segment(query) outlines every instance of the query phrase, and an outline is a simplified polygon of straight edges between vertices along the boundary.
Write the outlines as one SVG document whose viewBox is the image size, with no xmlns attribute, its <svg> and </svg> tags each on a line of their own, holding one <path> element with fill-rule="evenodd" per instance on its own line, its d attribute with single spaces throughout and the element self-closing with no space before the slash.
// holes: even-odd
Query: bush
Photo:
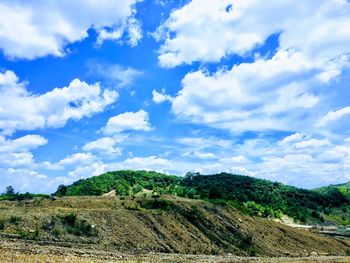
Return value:
<svg viewBox="0 0 350 263">
<path fill-rule="evenodd" d="M 85 219 L 82 219 L 78 220 L 76 214 L 71 213 L 69 214 L 61 217 L 62 222 L 66 229 L 68 233 L 79 236 L 84 236 L 82 235 L 90 236 L 94 234 L 95 234 L 94 229 L 90 223 Z"/>
<path fill-rule="evenodd" d="M 18 216 L 11 216 L 9 219 L 9 223 L 11 224 L 18 225 L 22 220 L 22 218 Z"/>
<path fill-rule="evenodd" d="M 69 225 L 70 226 L 74 226 L 76 222 L 77 216 L 76 214 L 71 213 L 67 215 L 61 217 L 63 224 Z"/>
<path fill-rule="evenodd" d="M 173 201 L 164 199 L 157 198 L 155 199 L 142 200 L 138 201 L 143 208 L 150 209 L 160 209 L 167 210 L 172 208 L 174 204 Z"/>
<path fill-rule="evenodd" d="M 0 221 L 0 230 L 3 230 L 4 229 L 6 225 L 6 221 L 2 219 Z"/>
</svg>

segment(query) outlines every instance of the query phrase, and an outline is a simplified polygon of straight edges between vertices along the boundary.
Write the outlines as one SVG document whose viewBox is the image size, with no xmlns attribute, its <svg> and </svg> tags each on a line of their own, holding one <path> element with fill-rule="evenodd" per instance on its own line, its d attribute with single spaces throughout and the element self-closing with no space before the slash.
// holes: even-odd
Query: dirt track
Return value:
<svg viewBox="0 0 350 263">
<path fill-rule="evenodd" d="M 324 256 L 318 257 L 288 258 L 284 257 L 276 258 L 265 258 L 243 257 L 238 257 L 229 255 L 221 256 L 195 255 L 173 254 L 162 254 L 158 253 L 144 254 L 126 254 L 122 253 L 99 250 L 80 249 L 63 247 L 50 245 L 39 245 L 31 242 L 20 240 L 12 240 L 0 239 L 0 263 L 42 263 L 50 262 L 54 263 L 71 262 L 77 263 L 128 262 L 172 262 L 176 263 L 187 262 L 206 262 L 210 263 L 223 262 L 235 262 L 239 263 L 248 262 L 260 262 L 264 263 L 271 262 L 295 262 L 299 263 L 310 262 L 322 262 L 326 263 L 339 262 L 341 263 L 350 262 L 350 257 L 328 257 Z"/>
</svg>

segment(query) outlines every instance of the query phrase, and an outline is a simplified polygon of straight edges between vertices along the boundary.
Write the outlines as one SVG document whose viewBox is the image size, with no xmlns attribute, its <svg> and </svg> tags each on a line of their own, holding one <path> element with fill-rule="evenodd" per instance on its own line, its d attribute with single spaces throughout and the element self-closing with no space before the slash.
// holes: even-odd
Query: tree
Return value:
<svg viewBox="0 0 350 263">
<path fill-rule="evenodd" d="M 142 191 L 143 189 L 143 187 L 139 184 L 137 184 L 133 186 L 132 189 L 133 194 L 136 194 Z"/>
<path fill-rule="evenodd" d="M 118 183 L 115 189 L 116 190 L 116 194 L 120 196 L 128 196 L 130 191 L 130 187 L 131 188 L 129 184 L 126 180 L 122 179 L 121 178 L 118 182 Z"/>
<path fill-rule="evenodd" d="M 8 186 L 7 185 L 5 194 L 8 195 L 15 195 L 15 191 L 13 187 L 12 186 Z"/>
<path fill-rule="evenodd" d="M 65 196 L 67 192 L 67 186 L 61 184 L 61 185 L 58 186 L 57 190 L 54 195 L 59 196 Z"/>
</svg>

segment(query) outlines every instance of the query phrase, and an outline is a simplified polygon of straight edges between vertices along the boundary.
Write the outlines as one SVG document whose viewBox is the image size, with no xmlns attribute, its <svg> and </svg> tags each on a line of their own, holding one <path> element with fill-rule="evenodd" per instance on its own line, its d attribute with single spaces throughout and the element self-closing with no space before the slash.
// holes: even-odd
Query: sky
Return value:
<svg viewBox="0 0 350 263">
<path fill-rule="evenodd" d="M 66 184 L 113 170 L 125 169 L 152 170 L 169 174 L 183 175 L 188 171 L 206 174 L 225 172 L 247 175 L 307 188 L 350 181 L 350 2 L 346 0 L 269 0 L 154 0 L 48 1 L 44 0 L 12 1 L 0 0 L 0 192 L 10 184 L 19 192 L 53 193 L 59 184 Z"/>
</svg>

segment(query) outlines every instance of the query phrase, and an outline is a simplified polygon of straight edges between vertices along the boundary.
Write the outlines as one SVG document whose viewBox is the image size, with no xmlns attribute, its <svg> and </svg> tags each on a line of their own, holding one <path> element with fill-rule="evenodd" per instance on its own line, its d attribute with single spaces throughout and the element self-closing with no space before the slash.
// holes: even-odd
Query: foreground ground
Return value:
<svg viewBox="0 0 350 263">
<path fill-rule="evenodd" d="M 71 248 L 54 245 L 41 244 L 20 240 L 0 240 L 0 263 L 23 263 L 44 263 L 48 262 L 53 263 L 72 262 L 76 263 L 129 262 L 172 262 L 176 263 L 189 262 L 203 262 L 214 263 L 219 262 L 223 263 L 228 262 L 235 262 L 239 263 L 248 262 L 285 262 L 302 263 L 306 262 L 343 263 L 350 262 L 350 257 L 324 256 L 316 256 L 292 258 L 284 257 L 275 258 L 253 257 L 239 257 L 231 255 L 194 255 L 157 253 L 141 254 L 130 254 L 113 252 L 109 251 Z"/>
<path fill-rule="evenodd" d="M 285 225 L 260 218 L 247 216 L 229 206 L 168 196 L 158 200 L 150 199 L 126 199 L 94 197 L 67 197 L 56 200 L 45 199 L 16 202 L 0 201 L 0 262 L 116 262 L 120 261 L 129 262 L 291 262 L 350 262 L 350 245 L 349 240 L 322 236 L 307 230 L 294 229 Z"/>
</svg>

